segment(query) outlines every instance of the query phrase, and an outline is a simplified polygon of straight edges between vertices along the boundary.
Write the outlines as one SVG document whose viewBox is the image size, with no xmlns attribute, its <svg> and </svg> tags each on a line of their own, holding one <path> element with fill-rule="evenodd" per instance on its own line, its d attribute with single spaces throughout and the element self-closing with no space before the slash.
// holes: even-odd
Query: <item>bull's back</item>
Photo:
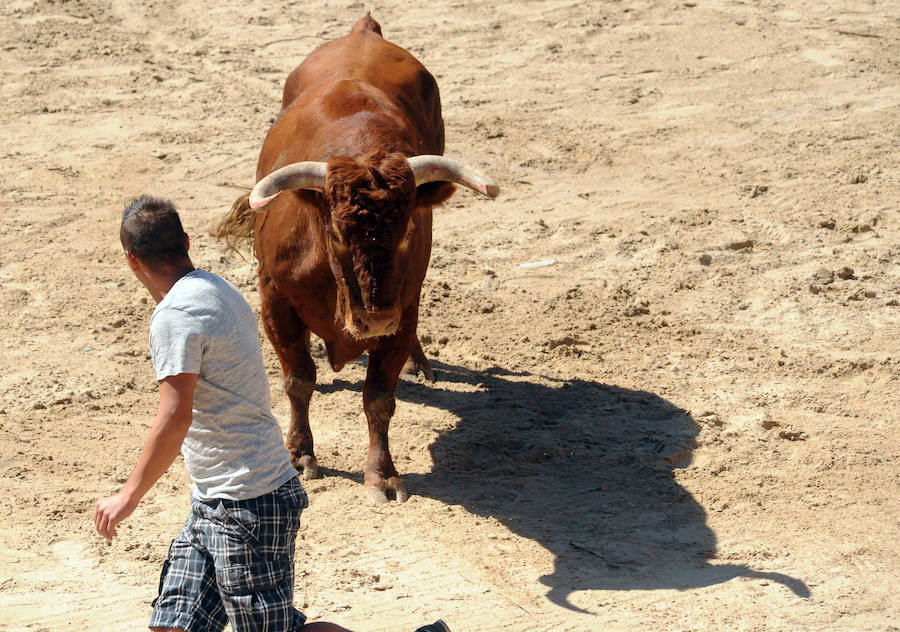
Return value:
<svg viewBox="0 0 900 632">
<path fill-rule="evenodd" d="M 322 88 L 321 84 L 348 81 L 358 82 L 378 90 L 419 128 L 419 132 L 427 136 L 441 134 L 440 153 L 443 149 L 443 139 L 439 92 L 434 78 L 422 64 L 406 50 L 381 37 L 379 24 L 367 15 L 356 24 L 350 34 L 319 47 L 288 76 L 284 87 L 281 116 L 296 105 L 309 91 Z"/>
<path fill-rule="evenodd" d="M 337 40 L 324 44 L 308 56 L 289 76 L 285 84 L 282 106 L 286 107 L 306 90 L 324 80 L 333 79 L 354 79 L 365 82 L 387 91 L 407 91 L 413 94 L 422 88 L 422 75 L 428 75 L 427 71 L 419 61 L 404 49 L 386 40 L 380 34 L 370 31 L 351 33 Z"/>
<path fill-rule="evenodd" d="M 370 83 L 382 89 L 419 88 L 422 73 L 428 74 L 423 65 L 406 50 L 382 38 L 380 25 L 368 14 L 356 22 L 348 35 L 321 46 L 308 56 L 288 77 L 284 89 L 282 106 L 286 107 L 301 93 L 316 83 L 329 78 L 351 78 Z"/>
</svg>

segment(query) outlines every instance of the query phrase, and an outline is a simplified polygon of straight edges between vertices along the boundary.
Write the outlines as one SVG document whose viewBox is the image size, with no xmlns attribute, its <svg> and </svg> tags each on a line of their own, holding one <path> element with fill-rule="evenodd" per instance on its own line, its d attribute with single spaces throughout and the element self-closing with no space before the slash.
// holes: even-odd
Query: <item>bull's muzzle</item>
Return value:
<svg viewBox="0 0 900 632">
<path fill-rule="evenodd" d="M 353 308 L 346 324 L 350 334 L 361 339 L 393 335 L 398 329 L 400 322 L 400 315 L 399 310 L 387 310 L 371 311 Z"/>
</svg>

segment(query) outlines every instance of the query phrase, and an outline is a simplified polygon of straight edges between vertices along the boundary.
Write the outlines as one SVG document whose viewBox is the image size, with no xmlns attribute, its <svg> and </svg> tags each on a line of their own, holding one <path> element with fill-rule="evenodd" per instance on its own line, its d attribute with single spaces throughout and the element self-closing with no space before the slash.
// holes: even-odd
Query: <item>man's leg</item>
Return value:
<svg viewBox="0 0 900 632">
<path fill-rule="evenodd" d="M 273 492 L 253 499 L 234 501 L 223 499 L 196 503 L 205 520 L 203 540 L 215 560 L 215 581 L 233 631 L 296 632 L 305 624 L 305 616 L 293 607 L 294 569 L 294 549 L 301 511 L 309 502 L 296 476 Z"/>
<path fill-rule="evenodd" d="M 151 630 L 187 630 L 198 629 L 213 631 L 222 630 L 228 622 L 215 581 L 215 571 L 212 558 L 202 548 L 191 533 L 198 518 L 192 511 L 184 527 L 170 545 L 168 555 L 161 574 L 158 597 L 153 601 L 153 612 L 149 624 Z"/>
</svg>

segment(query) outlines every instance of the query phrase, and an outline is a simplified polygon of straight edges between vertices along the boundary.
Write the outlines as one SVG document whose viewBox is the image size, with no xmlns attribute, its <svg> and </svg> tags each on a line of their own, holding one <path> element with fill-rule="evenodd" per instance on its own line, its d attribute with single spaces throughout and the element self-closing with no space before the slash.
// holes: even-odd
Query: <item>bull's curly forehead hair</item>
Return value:
<svg viewBox="0 0 900 632">
<path fill-rule="evenodd" d="M 147 195 L 141 195 L 128 204 L 123 211 L 120 232 L 120 238 L 124 249 L 133 254 L 146 265 L 154 267 L 168 263 L 176 263 L 187 257 L 186 238 L 179 216 L 173 204 L 168 200 Z"/>
</svg>

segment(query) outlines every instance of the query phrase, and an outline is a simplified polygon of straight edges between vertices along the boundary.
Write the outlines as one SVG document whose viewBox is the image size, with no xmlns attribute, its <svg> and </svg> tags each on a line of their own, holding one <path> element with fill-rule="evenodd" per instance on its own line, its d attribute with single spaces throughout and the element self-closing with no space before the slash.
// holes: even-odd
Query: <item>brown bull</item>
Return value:
<svg viewBox="0 0 900 632">
<path fill-rule="evenodd" d="M 382 38 L 379 24 L 368 15 L 355 24 L 350 34 L 318 48 L 286 79 L 281 112 L 265 139 L 257 165 L 257 184 L 249 195 L 241 196 L 217 230 L 218 237 L 253 236 L 259 271 L 263 324 L 282 365 L 285 389 L 291 404 L 291 421 L 286 443 L 296 465 L 307 479 L 318 475 L 307 411 L 316 380 L 316 368 L 310 354 L 310 331 L 323 339 L 331 367 L 336 371 L 365 352 L 369 354 L 363 399 L 370 440 L 364 485 L 374 500 L 384 503 L 391 495 L 401 502 L 409 496 L 393 463 L 388 446 L 388 427 L 395 408 L 394 392 L 403 366 L 433 376 L 416 336 L 420 292 L 430 257 L 432 230 L 432 207 L 451 197 L 456 182 L 494 198 L 500 191 L 490 178 L 456 161 L 443 157 L 444 131 L 438 88 L 433 77 L 410 53 Z"/>
</svg>

